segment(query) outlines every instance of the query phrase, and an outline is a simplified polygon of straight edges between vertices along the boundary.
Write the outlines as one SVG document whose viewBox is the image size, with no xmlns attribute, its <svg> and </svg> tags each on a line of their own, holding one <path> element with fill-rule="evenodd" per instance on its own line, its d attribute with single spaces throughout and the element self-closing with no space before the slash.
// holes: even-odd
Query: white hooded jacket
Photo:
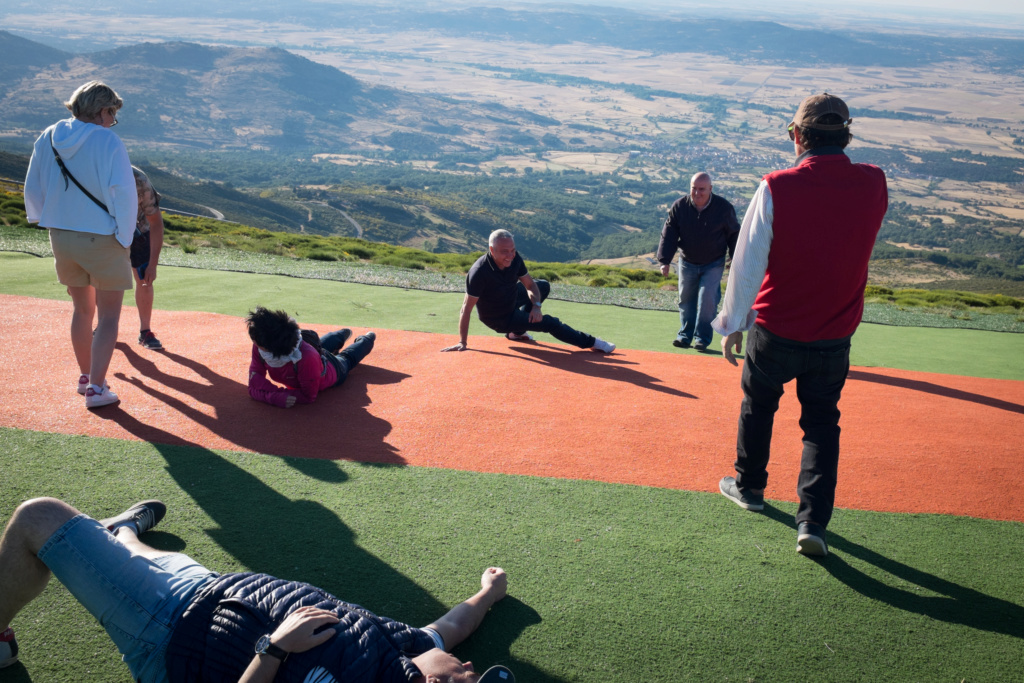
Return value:
<svg viewBox="0 0 1024 683">
<path fill-rule="evenodd" d="M 44 227 L 107 235 L 113 234 L 125 248 L 131 245 L 137 220 L 138 201 L 135 183 L 126 148 L 118 136 L 105 127 L 69 118 L 48 127 L 36 141 L 26 177 L 24 190 L 27 220 Z M 70 172 L 86 189 L 107 206 L 109 213 L 100 208 L 70 181 L 67 186 L 51 149 L 51 131 L 54 146 Z"/>
</svg>

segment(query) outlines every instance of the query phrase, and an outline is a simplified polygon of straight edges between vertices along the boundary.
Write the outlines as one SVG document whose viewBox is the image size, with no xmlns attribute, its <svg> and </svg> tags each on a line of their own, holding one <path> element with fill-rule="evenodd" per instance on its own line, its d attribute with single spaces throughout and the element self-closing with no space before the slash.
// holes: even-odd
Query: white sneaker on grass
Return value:
<svg viewBox="0 0 1024 683">
<path fill-rule="evenodd" d="M 8 628 L 0 633 L 0 669 L 10 666 L 18 661 L 18 645 L 11 628 Z"/>
<path fill-rule="evenodd" d="M 609 354 L 613 352 L 616 348 L 615 344 L 595 337 L 595 342 L 591 348 L 592 350 Z"/>
</svg>

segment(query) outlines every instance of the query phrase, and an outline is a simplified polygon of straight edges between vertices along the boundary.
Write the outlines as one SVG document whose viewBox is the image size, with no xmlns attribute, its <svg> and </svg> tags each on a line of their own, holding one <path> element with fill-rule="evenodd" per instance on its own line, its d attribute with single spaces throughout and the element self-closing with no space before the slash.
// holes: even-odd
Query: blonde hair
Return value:
<svg viewBox="0 0 1024 683">
<path fill-rule="evenodd" d="M 93 80 L 77 88 L 68 101 L 63 104 L 77 119 L 88 120 L 94 119 L 103 109 L 112 108 L 119 110 L 123 105 L 123 100 L 113 89 L 101 82 Z"/>
</svg>

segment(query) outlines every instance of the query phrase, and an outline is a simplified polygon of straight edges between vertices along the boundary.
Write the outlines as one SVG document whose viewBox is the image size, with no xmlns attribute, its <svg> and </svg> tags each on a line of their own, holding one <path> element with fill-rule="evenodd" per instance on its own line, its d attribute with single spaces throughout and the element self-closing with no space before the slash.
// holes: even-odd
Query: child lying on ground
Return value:
<svg viewBox="0 0 1024 683">
<path fill-rule="evenodd" d="M 272 311 L 259 306 L 246 317 L 250 339 L 254 342 L 249 374 L 249 393 L 252 398 L 279 407 L 290 408 L 297 403 L 312 403 L 321 390 L 342 384 L 350 371 L 372 350 L 376 336 L 372 331 L 358 337 L 346 350 L 340 350 L 352 333 L 348 328 L 329 333 L 319 340 L 321 349 L 315 348 L 316 334 L 305 331 L 314 345 L 305 340 L 296 321 L 284 311 Z"/>
</svg>

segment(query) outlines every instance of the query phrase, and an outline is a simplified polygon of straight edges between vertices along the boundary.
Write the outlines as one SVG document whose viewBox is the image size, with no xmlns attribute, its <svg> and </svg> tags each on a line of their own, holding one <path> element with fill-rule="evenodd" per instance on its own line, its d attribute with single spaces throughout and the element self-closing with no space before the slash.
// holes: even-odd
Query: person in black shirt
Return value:
<svg viewBox="0 0 1024 683">
<path fill-rule="evenodd" d="M 682 348 L 688 348 L 693 340 L 698 351 L 704 351 L 711 342 L 713 333 L 711 322 L 715 317 L 721 297 L 721 280 L 724 273 L 726 250 L 731 258 L 735 250 L 740 227 L 737 221 L 735 210 L 729 201 L 712 193 L 712 183 L 709 174 L 701 172 L 692 176 L 689 195 L 684 195 L 672 205 L 663 228 L 657 255 L 662 274 L 667 276 L 677 249 L 681 251 L 678 268 L 680 328 L 673 345 Z"/>
<path fill-rule="evenodd" d="M 489 251 L 474 263 L 467 276 L 465 299 L 460 313 L 459 328 L 460 342 L 441 351 L 462 351 L 468 349 L 468 334 L 470 315 L 475 305 L 482 323 L 513 341 L 533 341 L 528 331 L 547 332 L 563 343 L 606 353 L 613 352 L 616 345 L 569 327 L 553 316 L 543 314 L 541 308 L 550 291 L 550 284 L 543 280 L 534 280 L 529 274 L 522 258 L 517 252 L 512 234 L 505 230 L 496 230 L 489 236 Z"/>
</svg>

